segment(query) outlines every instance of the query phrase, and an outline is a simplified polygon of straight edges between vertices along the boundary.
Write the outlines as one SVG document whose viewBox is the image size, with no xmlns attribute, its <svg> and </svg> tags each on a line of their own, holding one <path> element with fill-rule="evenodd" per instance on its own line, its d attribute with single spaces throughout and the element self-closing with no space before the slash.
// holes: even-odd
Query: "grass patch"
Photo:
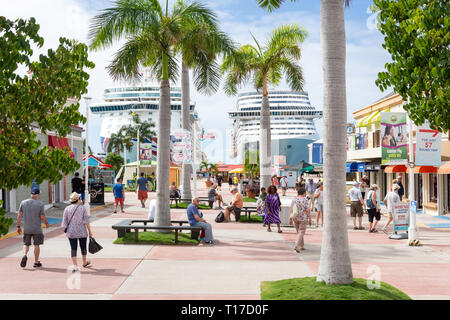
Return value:
<svg viewBox="0 0 450 320">
<path fill-rule="evenodd" d="M 261 299 L 264 300 L 411 300 L 411 298 L 403 292 L 392 286 L 384 282 L 380 282 L 380 289 L 376 289 L 370 290 L 367 286 L 367 279 L 355 278 L 353 284 L 349 285 L 326 285 L 325 283 L 316 281 L 316 277 L 306 277 L 304 278 L 297 278 L 274 281 L 265 281 L 261 283 Z"/>
<path fill-rule="evenodd" d="M 182 203 L 178 203 L 178 207 L 176 207 L 176 204 L 172 204 L 170 207 L 170 208 L 181 209 L 187 209 L 187 207 L 191 204 L 189 203 L 184 202 Z M 198 209 L 206 210 L 210 210 L 211 208 L 209 206 L 201 204 L 200 203 Z"/>
<path fill-rule="evenodd" d="M 124 237 L 119 238 L 114 241 L 113 244 L 140 244 L 163 245 L 171 245 L 175 244 L 175 232 L 173 231 L 169 233 L 161 233 L 149 231 L 139 232 L 138 243 L 135 242 L 134 238 L 135 234 L 132 232 L 126 233 Z M 183 232 L 183 233 L 178 232 L 178 241 L 177 245 L 197 245 L 198 241 L 190 238 L 190 233 Z"/>
<path fill-rule="evenodd" d="M 250 222 L 253 223 L 262 223 L 263 221 L 263 217 L 256 214 L 250 216 Z M 240 222 L 248 222 L 248 216 L 246 215 L 241 215 L 239 221 Z"/>
<path fill-rule="evenodd" d="M 243 200 L 245 202 L 249 202 L 256 203 L 257 201 L 257 199 L 256 198 L 252 198 L 244 197 Z"/>
<path fill-rule="evenodd" d="M 104 189 L 105 192 L 112 192 L 113 191 L 113 187 L 109 186 L 105 186 Z"/>
</svg>

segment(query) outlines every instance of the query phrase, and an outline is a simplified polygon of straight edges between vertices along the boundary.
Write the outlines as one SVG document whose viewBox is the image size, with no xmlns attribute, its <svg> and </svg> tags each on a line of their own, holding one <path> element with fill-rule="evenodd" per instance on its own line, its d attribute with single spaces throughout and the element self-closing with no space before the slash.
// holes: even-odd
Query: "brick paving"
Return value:
<svg viewBox="0 0 450 320">
<path fill-rule="evenodd" d="M 295 229 L 283 226 L 283 233 L 269 233 L 258 223 L 215 223 L 214 218 L 220 210 L 203 210 L 205 218 L 212 224 L 216 245 L 181 246 L 173 245 L 113 245 L 117 233 L 110 226 L 126 218 L 146 219 L 148 210 L 141 208 L 134 193 L 127 193 L 125 214 L 113 214 L 113 207 L 109 206 L 93 213 L 91 223 L 94 237 L 105 248 L 96 255 L 88 255 L 93 267 L 81 271 L 79 278 L 70 272 L 70 247 L 61 228 L 53 227 L 45 231 L 45 242 L 41 249 L 42 269 L 33 268 L 33 249 L 30 250 L 27 268 L 23 269 L 19 266 L 23 241 L 19 235 L 0 241 L 0 299 L 95 299 L 206 300 L 259 299 L 261 281 L 293 278 L 316 275 L 319 263 L 322 228 L 308 228 L 305 239 L 306 250 L 299 254 L 292 249 L 296 238 Z M 352 230 L 351 218 L 348 217 L 348 236 L 354 277 L 367 278 L 373 274 L 374 268 L 379 271 L 380 279 L 397 287 L 416 299 L 450 299 L 450 231 L 421 227 L 419 232 L 423 247 L 407 247 L 407 240 L 392 240 L 382 233 L 374 234 L 368 233 L 367 217 L 363 217 L 366 230 Z M 187 219 L 185 210 L 172 208 L 171 219 Z M 226 185 L 221 192 L 227 203 L 232 198 Z M 206 196 L 207 191 L 203 182 L 199 182 L 199 196 Z M 105 201 L 112 202 L 112 195 L 107 193 Z M 293 191 L 288 191 L 287 198 L 295 196 Z M 149 198 L 154 198 L 157 194 L 151 193 Z M 381 226 L 386 221 L 382 217 Z"/>
</svg>

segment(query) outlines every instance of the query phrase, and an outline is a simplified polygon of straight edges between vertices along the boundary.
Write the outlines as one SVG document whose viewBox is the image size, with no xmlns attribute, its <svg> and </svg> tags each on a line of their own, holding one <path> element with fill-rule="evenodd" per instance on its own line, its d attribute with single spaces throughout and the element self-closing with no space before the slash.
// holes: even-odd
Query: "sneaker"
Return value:
<svg viewBox="0 0 450 320">
<path fill-rule="evenodd" d="M 23 256 L 22 261 L 21 259 L 20 266 L 23 268 L 25 268 L 27 263 L 27 256 Z"/>
<path fill-rule="evenodd" d="M 42 263 L 41 265 L 40 261 L 36 262 L 35 262 L 33 266 L 34 268 L 41 267 L 42 267 Z"/>
<path fill-rule="evenodd" d="M 215 242 L 213 240 L 205 242 L 205 244 L 214 245 L 215 245 Z"/>
</svg>

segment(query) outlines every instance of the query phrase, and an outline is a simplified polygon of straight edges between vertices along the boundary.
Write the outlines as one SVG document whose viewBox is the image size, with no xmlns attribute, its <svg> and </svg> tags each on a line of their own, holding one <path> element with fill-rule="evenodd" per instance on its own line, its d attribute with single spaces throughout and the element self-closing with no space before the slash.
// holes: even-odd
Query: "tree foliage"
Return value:
<svg viewBox="0 0 450 320">
<path fill-rule="evenodd" d="M 109 153 L 106 158 L 104 162 L 107 164 L 112 165 L 113 167 L 114 172 L 117 174 L 121 167 L 124 163 L 124 158 L 122 158 L 119 154 L 113 153 Z"/>
<path fill-rule="evenodd" d="M 246 173 L 251 175 L 253 178 L 260 175 L 260 154 L 259 150 L 254 151 L 250 150 L 245 151 L 244 162 L 243 168 Z"/>
<path fill-rule="evenodd" d="M 426 120 L 443 132 L 450 130 L 450 114 L 449 110 L 450 90 L 450 2 L 441 0 L 406 0 L 400 1 L 374 0 L 373 11 L 380 11 L 378 27 L 385 38 L 384 48 L 391 54 L 392 62 L 385 64 L 385 71 L 379 73 L 376 83 L 383 91 L 391 87 L 408 102 L 404 107 L 408 112 L 412 120 L 418 125 L 422 124 Z"/>
<path fill-rule="evenodd" d="M 61 37 L 59 46 L 56 50 L 48 49 L 47 55 L 41 54 L 37 62 L 30 60 L 33 54 L 32 45 L 42 48 L 45 40 L 38 35 L 39 27 L 34 18 L 27 20 L 19 19 L 12 21 L 0 15 L 0 176 L 0 188 L 13 189 L 23 185 L 31 185 L 34 179 L 38 184 L 47 179 L 52 183 L 62 179 L 62 174 L 68 174 L 78 169 L 79 165 L 65 150 L 55 149 L 50 150 L 47 146 L 41 146 L 41 142 L 36 138 L 38 129 L 44 134 L 51 132 L 63 137 L 72 131 L 71 125 L 85 122 L 85 118 L 78 112 L 79 104 L 66 105 L 69 98 L 80 99 L 87 89 L 89 75 L 83 69 L 93 68 L 94 64 L 88 60 L 87 46 Z M 19 70 L 29 70 L 29 75 L 23 75 Z"/>
</svg>

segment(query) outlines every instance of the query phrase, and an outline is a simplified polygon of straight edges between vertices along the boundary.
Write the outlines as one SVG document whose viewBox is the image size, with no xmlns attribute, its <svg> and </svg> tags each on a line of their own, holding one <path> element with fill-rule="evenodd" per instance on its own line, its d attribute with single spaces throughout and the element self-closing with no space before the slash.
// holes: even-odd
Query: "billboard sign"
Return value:
<svg viewBox="0 0 450 320">
<path fill-rule="evenodd" d="M 441 156 L 442 134 L 436 129 L 431 129 L 427 121 L 422 126 L 418 126 L 417 131 L 415 161 L 415 165 L 426 166 L 441 166 Z"/>
<path fill-rule="evenodd" d="M 406 113 L 384 112 L 380 112 L 381 120 L 381 130 L 382 136 L 381 140 L 382 152 L 382 165 L 408 164 L 407 153 L 407 132 Z"/>
</svg>

